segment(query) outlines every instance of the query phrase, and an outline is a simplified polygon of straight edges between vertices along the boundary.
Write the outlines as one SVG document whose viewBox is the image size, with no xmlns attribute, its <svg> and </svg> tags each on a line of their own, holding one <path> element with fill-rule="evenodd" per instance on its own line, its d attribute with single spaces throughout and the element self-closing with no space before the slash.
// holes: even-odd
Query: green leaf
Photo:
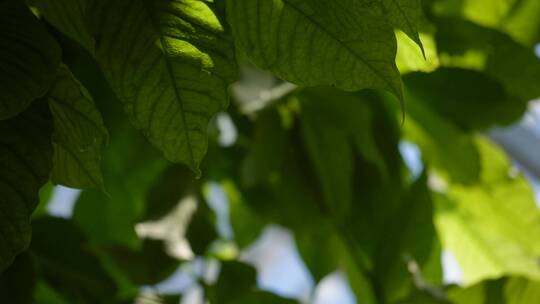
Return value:
<svg viewBox="0 0 540 304">
<path fill-rule="evenodd" d="M 419 29 L 424 18 L 423 13 L 422 0 L 383 0 L 382 3 L 390 23 L 394 26 L 400 29 L 410 37 L 415 42 L 416 42 L 424 54 L 425 52 L 419 34 Z"/>
<path fill-rule="evenodd" d="M 363 157 L 385 172 L 385 165 L 379 154 L 377 145 L 373 136 L 371 110 L 365 100 L 356 95 L 341 92 L 334 89 L 317 88 L 304 90 L 299 96 L 302 108 L 300 123 L 302 134 L 307 153 L 318 178 L 327 208 L 336 218 L 340 218 L 350 210 L 352 195 L 353 155 L 357 152 Z"/>
<path fill-rule="evenodd" d="M 439 174 L 453 182 L 458 182 L 466 184 L 475 183 L 479 177 L 480 167 L 479 154 L 475 145 L 472 139 L 468 134 L 427 106 L 424 101 L 415 96 L 417 93 L 413 90 L 409 90 L 407 84 L 407 77 L 403 78 L 406 84 L 405 94 L 407 102 L 407 118 L 404 128 L 404 139 L 414 142 L 420 147 L 424 161 L 435 168 Z M 431 96 L 430 101 L 436 96 Z M 441 98 L 437 94 L 436 98 Z"/>
<path fill-rule="evenodd" d="M 243 263 L 235 261 L 221 263 L 221 270 L 217 281 L 211 291 L 212 299 L 214 303 L 237 303 L 238 299 L 256 288 L 256 270 L 252 267 Z"/>
<path fill-rule="evenodd" d="M 107 254 L 111 256 L 115 263 L 124 274 L 137 286 L 157 284 L 169 277 L 179 266 L 179 262 L 175 259 L 167 255 L 165 251 L 165 245 L 162 241 L 148 240 L 144 240 L 142 247 L 138 250 L 134 250 L 119 246 L 114 246 L 107 249 Z"/>
<path fill-rule="evenodd" d="M 433 221 L 433 207 L 430 192 L 427 187 L 427 177 L 425 173 L 413 183 L 404 196 L 400 207 L 387 224 L 382 235 L 375 259 L 375 272 L 385 288 L 386 298 L 392 301 L 407 295 L 412 285 L 411 274 L 409 270 L 410 264 L 414 263 L 422 268 L 428 260 L 433 249 L 437 247 L 435 236 L 435 227 Z"/>
<path fill-rule="evenodd" d="M 206 131 L 209 122 L 214 114 L 225 109 L 228 103 L 228 85 L 235 79 L 236 69 L 233 47 L 223 27 L 206 2 L 201 0 L 113 1 L 94 1 L 95 5 L 87 8 L 92 27 L 92 32 L 96 38 L 96 56 L 106 77 L 120 99 L 133 124 L 144 131 L 150 142 L 163 151 L 168 160 L 187 164 L 194 172 L 199 173 L 199 165 L 207 149 Z"/>
<path fill-rule="evenodd" d="M 423 44 L 424 54 L 418 53 L 418 48 L 414 41 L 410 40 L 403 32 L 396 32 L 397 44 L 398 44 L 396 58 L 396 63 L 399 70 L 402 74 L 409 72 L 419 71 L 426 72 L 431 72 L 440 66 L 436 47 L 435 40 L 433 35 L 424 33 L 420 34 Z"/>
<path fill-rule="evenodd" d="M 436 20 L 437 28 L 436 39 L 442 65 L 456 67 L 479 70 L 484 72 L 501 83 L 509 94 L 526 101 L 540 97 L 540 88 L 536 79 L 540 79 L 540 60 L 534 53 L 532 48 L 522 46 L 503 33 L 495 30 L 479 26 L 465 20 L 440 18 Z"/>
<path fill-rule="evenodd" d="M 153 185 L 149 190 L 146 198 L 147 204 L 144 217 L 141 220 L 145 222 L 158 220 L 164 217 L 176 207 L 181 199 L 186 196 L 197 190 L 198 185 L 191 171 L 184 166 L 176 165 L 171 165 L 156 179 Z"/>
<path fill-rule="evenodd" d="M 53 81 L 60 61 L 61 52 L 56 42 L 47 32 L 45 28 L 26 6 L 21 1 L 1 0 L 0 5 L 0 68 L 1 72 L 0 77 L 0 120 L 7 119 L 20 113 L 26 109 L 32 101 L 44 95 Z"/>
<path fill-rule="evenodd" d="M 530 280 L 520 277 L 507 277 L 500 279 L 483 281 L 473 286 L 466 288 L 451 288 L 448 293 L 451 301 L 456 304 L 465 304 L 502 303 L 509 304 L 536 303 L 540 301 L 540 282 Z"/>
<path fill-rule="evenodd" d="M 486 129 L 493 126 L 509 124 L 520 118 L 527 109 L 527 102 L 507 95 L 503 86 L 495 80 L 479 72 L 455 68 L 441 68 L 431 73 L 412 73 L 404 76 L 404 82 L 408 91 L 413 94 L 415 99 L 441 116 L 450 121 L 462 130 L 467 131 Z M 475 89 L 464 89 L 469 86 Z"/>
<path fill-rule="evenodd" d="M 359 303 L 373 304 L 377 303 L 372 284 L 362 265 L 358 265 L 363 253 L 357 251 L 357 248 L 332 227 L 323 224 L 318 226 L 312 226 L 309 230 L 295 233 L 295 239 L 302 259 L 306 264 L 317 282 L 321 280 L 327 275 L 337 270 L 343 270 Z"/>
<path fill-rule="evenodd" d="M 538 42 L 540 37 L 540 3 L 535 0 L 444 0 L 435 2 L 433 7 L 434 11 L 437 15 L 449 17 L 456 17 L 460 16 L 483 26 L 501 30 L 512 36 L 512 38 L 528 46 L 531 46 Z"/>
<path fill-rule="evenodd" d="M 39 14 L 45 17 L 46 20 L 70 38 L 79 43 L 87 50 L 92 53 L 94 50 L 95 44 L 95 40 L 89 33 L 86 27 L 85 18 L 88 2 L 88 0 L 31 0 L 30 2 L 32 6 L 38 8 Z"/>
<path fill-rule="evenodd" d="M 274 294 L 268 292 L 262 291 L 253 291 L 243 296 L 238 300 L 233 303 L 238 304 L 250 304 L 254 303 L 263 304 L 298 304 L 299 302 L 295 300 L 282 298 Z"/>
<path fill-rule="evenodd" d="M 123 128 L 111 133 L 111 144 L 105 149 L 103 163 L 105 181 L 110 187 L 108 193 L 92 190 L 84 191 L 79 198 L 74 210 L 73 217 L 92 242 L 99 244 L 115 245 L 122 245 L 128 248 L 137 249 L 142 243 L 135 233 L 134 225 L 143 219 L 149 191 L 155 180 L 165 169 L 167 165 L 166 161 L 159 156 L 159 152 L 149 145 L 143 136 L 139 134 L 125 123 Z"/>
<path fill-rule="evenodd" d="M 47 182 L 50 170 L 53 150 L 50 140 L 52 129 L 52 124 L 48 110 L 45 105 L 38 101 L 36 104 L 14 118 L 0 122 L 0 236 L 0 271 L 6 268 L 13 260 L 16 255 L 26 249 L 30 242 L 31 233 L 30 218 L 39 201 L 38 193 L 41 187 Z"/>
<path fill-rule="evenodd" d="M 214 214 L 205 201 L 199 196 L 197 204 L 197 209 L 192 216 L 186 231 L 185 236 L 189 242 L 191 248 L 196 255 L 205 255 L 208 251 L 210 244 L 218 238 L 218 234 L 216 230 L 215 219 Z"/>
<path fill-rule="evenodd" d="M 333 1 L 307 0 L 227 0 L 227 16 L 233 30 L 237 44 L 255 64 L 274 73 L 285 80 L 305 86 L 332 85 L 344 90 L 353 91 L 365 88 L 376 88 L 388 90 L 401 99 L 401 84 L 399 74 L 394 61 L 396 50 L 395 36 L 391 28 L 375 9 L 361 5 L 350 9 Z"/>
<path fill-rule="evenodd" d="M 92 99 L 86 90 L 74 77 L 66 66 L 62 65 L 58 72 L 57 78 L 47 96 L 53 117 L 55 130 L 52 137 L 54 148 L 53 169 L 51 173 L 51 180 L 55 183 L 76 188 L 91 188 L 104 190 L 104 184 L 100 168 L 101 152 L 108 138 L 108 133 L 103 123 L 100 113 L 96 108 Z"/>
<path fill-rule="evenodd" d="M 42 278 L 56 291 L 72 303 L 114 303 L 116 287 L 111 277 L 104 269 L 96 255 L 90 249 L 86 238 L 82 231 L 70 220 L 48 217 L 43 217 L 33 221 L 34 233 L 30 251 Z"/>
<path fill-rule="evenodd" d="M 478 137 L 476 141 L 481 157 L 481 175 L 478 183 L 469 186 L 449 184 L 446 193 L 436 196 L 436 226 L 444 247 L 451 251 L 456 257 L 463 271 L 465 284 L 473 284 L 485 278 L 495 278 L 505 275 L 516 274 L 536 279 L 540 279 L 540 270 L 538 266 L 538 259 L 540 252 L 540 216 L 530 187 L 524 177 L 511 171 L 510 165 L 503 152 L 484 139 Z"/>
<path fill-rule="evenodd" d="M 65 299 L 47 284 L 43 281 L 38 281 L 35 289 L 34 294 L 35 303 L 46 304 L 68 304 L 69 302 Z"/>
<path fill-rule="evenodd" d="M 18 255 L 14 262 L 5 272 L 0 274 L 0 293 L 2 297 L 2 301 L 6 301 L 7 303 L 28 304 L 33 303 L 33 291 L 36 284 L 36 275 L 32 261 L 28 254 L 24 254 Z"/>
</svg>

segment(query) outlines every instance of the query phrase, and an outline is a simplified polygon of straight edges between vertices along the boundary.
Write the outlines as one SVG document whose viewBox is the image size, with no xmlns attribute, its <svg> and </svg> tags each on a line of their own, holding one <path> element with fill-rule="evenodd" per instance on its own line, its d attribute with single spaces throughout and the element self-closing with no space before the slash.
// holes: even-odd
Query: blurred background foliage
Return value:
<svg viewBox="0 0 540 304">
<path fill-rule="evenodd" d="M 228 111 L 219 113 L 210 123 L 208 153 L 200 165 L 202 176 L 198 177 L 185 166 L 168 163 L 129 122 L 117 98 L 89 53 L 52 25 L 48 27 L 63 48 L 63 61 L 93 97 L 108 132 L 108 141 L 101 160 L 104 190 L 85 190 L 78 192 L 49 184 L 41 188 L 39 205 L 33 215 L 31 244 L 0 277 L 1 303 L 205 303 L 341 303 L 479 303 L 540 303 L 540 216 L 530 181 L 523 172 L 540 178 L 535 170 L 504 151 L 492 130 L 518 122 L 540 96 L 540 62 L 538 54 L 540 39 L 540 0 L 424 0 L 425 15 L 419 33 L 425 57 L 416 43 L 402 32 L 396 32 L 398 47 L 396 61 L 404 82 L 404 107 L 389 93 L 377 90 L 346 92 L 330 87 L 297 87 L 255 67 L 245 55 L 238 54 L 240 77 L 231 89 L 231 101 Z M 291 243 L 292 250 L 280 265 L 270 263 L 272 254 L 279 256 L 279 247 Z M 307 287 L 300 282 L 295 266 L 302 268 Z M 459 271 L 458 280 L 447 279 L 451 271 Z"/>
</svg>

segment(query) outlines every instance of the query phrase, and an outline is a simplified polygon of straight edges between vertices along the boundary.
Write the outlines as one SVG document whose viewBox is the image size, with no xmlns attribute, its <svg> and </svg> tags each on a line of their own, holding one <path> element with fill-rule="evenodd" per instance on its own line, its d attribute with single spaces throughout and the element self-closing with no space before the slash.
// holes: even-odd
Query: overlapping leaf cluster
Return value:
<svg viewBox="0 0 540 304">
<path fill-rule="evenodd" d="M 0 0 L 0 277 L 0 297 L 8 303 L 126 303 L 143 300 L 144 288 L 161 282 L 179 267 L 190 268 L 194 254 L 208 261 L 220 261 L 221 271 L 214 281 L 200 274 L 193 277 L 211 303 L 297 303 L 257 288 L 255 270 L 240 261 L 239 251 L 254 241 L 267 224 L 278 224 L 291 229 L 301 256 L 317 283 L 335 270 L 343 270 L 359 303 L 540 303 L 540 218 L 529 183 L 512 165 L 506 154 L 482 133 L 491 127 L 510 124 L 522 116 L 530 100 L 540 97 L 540 60 L 534 55 L 534 45 L 540 41 L 540 7 L 537 0 L 458 1 L 454 0 L 118 0 L 38 0 L 34 1 Z M 239 96 L 228 110 L 239 137 L 229 146 L 218 144 L 214 115 L 228 109 L 231 83 L 245 80 L 252 66 L 269 72 L 277 88 L 284 83 L 293 90 L 265 99 L 250 112 Z M 44 215 L 51 184 L 83 189 L 69 220 Z M 463 272 L 463 286 L 446 286 L 442 281 L 441 250 L 454 254 Z M 212 208 L 210 186 L 222 189 L 228 204 L 232 232 L 222 232 Z M 408 168 L 399 149 L 404 141 L 417 145 L 421 155 L 421 168 Z M 191 255 L 179 254 L 179 243 L 188 241 Z M 161 237 L 143 230 L 161 224 Z M 178 294 L 153 300 L 178 303 Z"/>
</svg>

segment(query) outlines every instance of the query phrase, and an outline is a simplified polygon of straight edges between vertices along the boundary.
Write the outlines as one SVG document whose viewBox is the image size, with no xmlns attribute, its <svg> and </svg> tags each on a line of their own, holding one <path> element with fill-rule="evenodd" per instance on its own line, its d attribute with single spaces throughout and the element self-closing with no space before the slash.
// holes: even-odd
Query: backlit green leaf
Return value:
<svg viewBox="0 0 540 304">
<path fill-rule="evenodd" d="M 228 103 L 227 87 L 235 79 L 236 69 L 232 45 L 222 25 L 206 2 L 201 0 L 115 1 L 100 0 L 94 1 L 95 5 L 86 9 L 92 23 L 92 32 L 96 38 L 96 56 L 106 77 L 120 99 L 132 122 L 138 129 L 142 129 L 150 141 L 164 153 L 166 158 L 174 162 L 185 163 L 198 174 L 200 163 L 207 150 L 206 132 L 209 121 L 215 113 L 225 109 Z"/>
<path fill-rule="evenodd" d="M 378 88 L 388 90 L 401 99 L 401 85 L 399 75 L 394 61 L 396 50 L 396 44 L 394 34 L 391 28 L 375 9 L 371 8 L 372 4 L 360 5 L 350 9 L 334 1 L 306 0 L 227 0 L 227 16 L 233 30 L 237 44 L 255 64 L 264 69 L 270 70 L 285 80 L 305 86 L 332 85 L 345 90 L 352 91 L 364 88 Z"/>
<path fill-rule="evenodd" d="M 382 2 L 389 21 L 391 24 L 400 29 L 419 45 L 424 54 L 424 50 L 421 39 L 420 41 L 419 29 L 423 20 L 423 15 L 422 0 L 383 0 Z"/>
<path fill-rule="evenodd" d="M 103 190 L 104 185 L 100 167 L 101 153 L 106 142 L 108 135 L 99 112 L 96 108 L 92 99 L 86 90 L 74 77 L 66 66 L 62 65 L 58 72 L 57 78 L 47 96 L 53 117 L 55 130 L 53 134 L 54 156 L 51 178 L 54 183 L 76 188 L 93 188 Z"/>
<path fill-rule="evenodd" d="M 445 194 L 438 195 L 436 201 L 437 205 L 436 220 L 437 228 L 444 246 L 455 255 L 463 271 L 465 284 L 473 284 L 485 278 L 496 278 L 503 275 L 516 274 L 536 279 L 540 279 L 540 269 L 537 264 L 540 253 L 540 216 L 529 186 L 523 176 L 512 173 L 508 161 L 503 153 L 485 139 L 477 139 L 476 143 L 481 154 L 481 175 L 479 184 L 468 186 L 450 184 Z"/>
</svg>

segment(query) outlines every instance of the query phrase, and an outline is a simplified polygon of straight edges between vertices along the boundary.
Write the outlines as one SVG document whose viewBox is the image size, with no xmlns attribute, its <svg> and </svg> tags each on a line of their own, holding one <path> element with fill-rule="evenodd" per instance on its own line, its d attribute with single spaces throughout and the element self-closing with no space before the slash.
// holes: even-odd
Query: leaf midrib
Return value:
<svg viewBox="0 0 540 304">
<path fill-rule="evenodd" d="M 308 15 L 298 7 L 287 0 L 281 0 L 288 5 L 315 25 L 323 32 L 331 38 L 336 41 L 348 51 L 352 54 L 366 66 L 381 80 L 388 85 L 389 88 L 393 91 L 395 90 L 392 84 L 376 69 L 367 61 L 359 54 L 357 53 L 350 47 L 339 39 L 318 22 Z M 394 92 L 397 93 L 399 92 Z"/>
<path fill-rule="evenodd" d="M 163 56 L 167 71 L 171 79 L 171 82 L 176 99 L 180 108 L 180 112 L 181 118 L 186 140 L 186 143 L 189 154 L 190 162 L 190 166 L 195 170 L 197 165 L 193 154 L 193 150 L 190 139 L 189 135 L 189 131 L 187 127 L 186 118 L 185 114 L 183 101 L 180 95 L 180 89 L 175 81 L 176 78 L 169 57 L 168 48 L 170 48 L 169 44 L 166 40 L 165 35 L 162 31 L 155 19 L 152 10 L 151 5 L 147 3 L 147 0 L 142 0 L 141 2 L 145 8 L 148 15 L 151 23 L 154 30 L 158 36 L 164 52 Z"/>
</svg>

